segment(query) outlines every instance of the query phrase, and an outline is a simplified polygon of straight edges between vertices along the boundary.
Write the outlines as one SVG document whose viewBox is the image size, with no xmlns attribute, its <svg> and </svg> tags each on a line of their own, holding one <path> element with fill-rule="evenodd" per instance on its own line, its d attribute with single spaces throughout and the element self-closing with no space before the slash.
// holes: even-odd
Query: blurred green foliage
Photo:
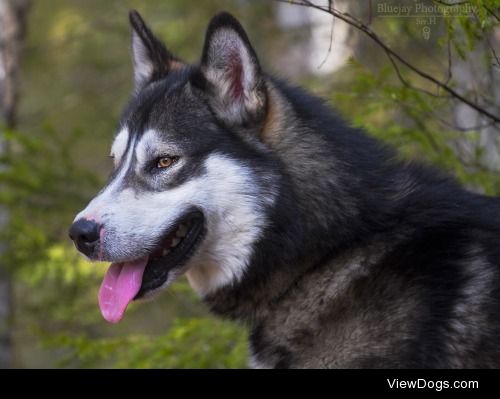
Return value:
<svg viewBox="0 0 500 399">
<path fill-rule="evenodd" d="M 353 79 L 339 84 L 332 88 L 334 102 L 342 113 L 350 115 L 349 119 L 356 125 L 362 127 L 375 136 L 380 138 L 396 147 L 403 159 L 423 160 L 436 165 L 454 175 L 465 185 L 472 189 L 490 195 L 498 195 L 500 191 L 500 176 L 497 170 L 489 168 L 481 162 L 483 149 L 480 145 L 480 135 L 478 131 L 458 131 L 441 123 L 440 118 L 446 118 L 449 113 L 449 104 L 439 99 L 405 86 L 395 79 L 392 67 L 388 64 L 375 73 L 353 60 L 347 67 Z M 466 140 L 474 152 L 465 159 L 454 144 Z"/>
<path fill-rule="evenodd" d="M 192 62 L 199 57 L 205 27 L 211 15 L 225 8 L 242 20 L 264 63 L 273 66 L 275 50 L 287 40 L 287 34 L 276 27 L 270 2 L 225 0 L 194 2 L 179 0 L 106 0 L 52 0 L 35 1 L 29 22 L 29 31 L 22 73 L 19 131 L 5 132 L 11 151 L 0 160 L 0 202 L 9 208 L 9 225 L 0 237 L 10 245 L 5 259 L 15 278 L 15 317 L 13 324 L 17 367 L 194 367 L 233 368 L 246 366 L 247 334 L 244 327 L 212 317 L 182 279 L 156 301 L 146 304 L 133 304 L 124 321 L 116 326 L 106 325 L 99 314 L 95 298 L 104 267 L 86 262 L 76 252 L 66 238 L 66 231 L 75 213 L 84 206 L 104 181 L 111 164 L 106 156 L 117 119 L 131 89 L 131 67 L 129 59 L 129 34 L 126 16 L 128 9 L 137 7 L 174 52 Z M 404 159 L 424 159 L 453 173 L 471 188 L 491 194 L 500 194 L 500 176 L 482 165 L 478 131 L 461 132 L 445 126 L 438 119 L 450 114 L 449 100 L 430 96 L 402 85 L 385 56 L 372 46 L 370 50 L 353 59 L 339 72 L 330 76 L 303 76 L 303 83 L 313 91 L 328 98 L 348 120 L 398 148 Z M 446 61 L 448 41 L 463 59 L 499 24 L 484 11 L 475 18 L 445 18 L 440 26 L 442 36 L 422 45 L 417 27 L 398 18 L 374 20 L 374 29 L 384 33 L 384 38 L 412 61 L 438 74 L 440 65 Z M 466 163 L 452 143 L 466 139 L 477 152 Z M 405 79 L 425 89 L 431 89 L 415 76 L 403 70 Z M 472 0 L 474 4 L 495 7 L 495 1 Z M 425 48 L 425 57 L 414 49 Z"/>
<path fill-rule="evenodd" d="M 470 189 L 490 195 L 498 195 L 500 191 L 500 175 L 497 168 L 485 163 L 483 157 L 484 147 L 481 143 L 481 135 L 478 129 L 458 130 L 453 122 L 456 103 L 442 90 L 437 90 L 435 85 L 398 64 L 401 76 L 407 84 L 403 84 L 386 54 L 369 39 L 361 43 L 355 57 L 339 72 L 327 79 L 315 79 L 307 80 L 308 85 L 317 93 L 330 99 L 339 111 L 357 126 L 362 127 L 375 136 L 395 146 L 404 159 L 414 159 L 434 164 L 454 175 Z M 472 0 L 458 4 L 474 7 L 475 13 L 443 13 L 437 24 L 432 26 L 432 35 L 429 41 L 422 37 L 422 26 L 402 18 L 375 18 L 371 27 L 386 43 L 414 65 L 473 100 L 482 104 L 488 110 L 493 103 L 492 109 L 500 110 L 499 101 L 481 88 L 472 91 L 464 81 L 454 80 L 449 67 L 455 58 L 467 61 L 480 57 L 478 70 L 486 74 L 498 75 L 500 67 L 496 66 L 498 54 L 491 52 L 492 38 L 500 28 L 498 0 Z M 445 2 L 434 2 L 446 9 Z M 405 1 L 392 1 L 398 5 Z"/>
<path fill-rule="evenodd" d="M 167 38 L 169 47 L 178 55 L 191 61 L 198 60 L 204 31 L 210 17 L 218 11 L 227 9 L 248 21 L 250 33 L 256 21 L 265 22 L 271 6 L 266 2 L 236 2 L 225 0 L 198 3 L 188 7 L 184 1 L 141 1 L 53 0 L 34 2 L 30 18 L 21 82 L 20 122 L 18 131 L 4 132 L 12 151 L 0 160 L 3 166 L 0 175 L 0 201 L 9 207 L 9 228 L 1 233 L 10 246 L 5 261 L 11 267 L 15 280 L 15 318 L 13 323 L 16 367 L 246 367 L 246 329 L 212 317 L 183 280 L 175 284 L 161 299 L 147 305 L 133 304 L 120 326 L 109 326 L 101 318 L 97 305 L 97 291 L 106 266 L 91 264 L 78 255 L 67 238 L 67 229 L 75 215 L 101 186 L 111 168 L 107 154 L 119 114 L 132 88 L 132 72 L 129 51 L 130 40 L 127 14 L 130 8 L 139 9 L 160 37 Z M 274 32 L 274 25 L 270 23 L 255 37 Z"/>
<path fill-rule="evenodd" d="M 241 333 L 240 329 L 229 323 L 207 317 L 175 319 L 167 333 L 153 337 L 142 335 L 128 335 L 118 338 L 91 339 L 87 336 L 70 335 L 66 333 L 56 334 L 40 334 L 43 343 L 49 347 L 56 347 L 69 349 L 67 353 L 58 363 L 62 366 L 70 366 L 74 364 L 75 359 L 79 359 L 78 366 L 82 367 L 111 366 L 121 368 L 240 368 L 246 364 L 246 335 Z"/>
</svg>

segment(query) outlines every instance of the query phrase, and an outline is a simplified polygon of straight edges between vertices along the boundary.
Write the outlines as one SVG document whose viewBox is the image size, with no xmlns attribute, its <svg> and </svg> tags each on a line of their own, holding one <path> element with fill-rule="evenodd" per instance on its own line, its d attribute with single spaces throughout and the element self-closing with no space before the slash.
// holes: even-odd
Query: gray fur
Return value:
<svg viewBox="0 0 500 399">
<path fill-rule="evenodd" d="M 164 289 L 182 272 L 214 313 L 241 321 L 250 327 L 251 366 L 261 368 L 462 367 L 500 367 L 500 249 L 500 201 L 467 192 L 452 180 L 431 168 L 398 162 L 394 153 L 359 130 L 349 127 L 319 100 L 263 73 L 242 26 L 226 13 L 215 17 L 209 26 L 200 67 L 181 66 L 165 49 L 136 15 L 134 20 L 148 51 L 134 51 L 135 63 L 145 62 L 155 74 L 143 81 L 124 114 L 121 126 L 130 133 L 119 137 L 114 146 L 116 169 L 108 185 L 77 218 L 97 221 L 107 229 L 100 241 L 101 260 L 130 261 L 149 254 L 166 229 L 194 207 L 203 214 L 206 236 L 180 269 L 167 269 Z M 175 154 L 180 160 L 168 170 L 154 170 L 155 158 Z M 168 69 L 155 64 L 155 60 L 170 60 Z"/>
</svg>

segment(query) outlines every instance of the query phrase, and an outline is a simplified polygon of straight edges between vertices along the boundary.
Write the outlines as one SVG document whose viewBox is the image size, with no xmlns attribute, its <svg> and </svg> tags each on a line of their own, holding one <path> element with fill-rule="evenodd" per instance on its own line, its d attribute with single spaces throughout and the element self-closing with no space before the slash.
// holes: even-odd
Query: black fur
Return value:
<svg viewBox="0 0 500 399">
<path fill-rule="evenodd" d="M 353 218 L 340 214 L 330 224 L 331 230 L 307 228 L 310 209 L 297 209 L 293 185 L 283 184 L 277 206 L 270 218 L 275 222 L 256 247 L 250 270 L 243 281 L 211 296 L 208 300 L 213 310 L 225 316 L 258 320 L 257 311 L 249 311 L 248 304 L 254 304 L 255 309 L 280 300 L 280 292 L 262 289 L 263 281 L 278 269 L 294 269 L 307 258 L 314 259 L 302 273 L 291 272 L 299 279 L 323 266 L 326 259 L 334 262 L 328 267 L 335 267 L 335 256 L 368 243 L 375 237 L 383 236 L 387 239 L 401 235 L 400 242 L 376 266 L 377 270 L 362 287 L 374 287 L 371 292 L 352 291 L 351 295 L 363 297 L 366 309 L 370 309 L 374 300 L 390 294 L 390 287 L 383 287 L 384 292 L 376 293 L 376 279 L 380 280 L 382 286 L 387 275 L 398 275 L 406 281 L 409 287 L 417 285 L 421 296 L 421 315 L 407 315 L 415 318 L 415 333 L 401 349 L 401 357 L 397 361 L 386 357 L 363 361 L 358 365 L 364 367 L 451 367 L 444 346 L 449 337 L 446 332 L 453 307 L 461 297 L 461 293 L 467 281 L 461 263 L 469 261 L 467 251 L 473 242 L 485 247 L 484 254 L 496 270 L 495 280 L 499 279 L 500 250 L 489 244 L 500 237 L 500 200 L 470 193 L 459 187 L 455 181 L 432 168 L 399 162 L 392 152 L 358 130 L 348 127 L 318 100 L 297 89 L 280 84 L 280 88 L 292 105 L 298 117 L 329 143 L 332 158 L 340 159 L 345 167 L 342 185 L 351 198 L 356 198 L 358 212 Z M 500 365 L 500 339 L 497 334 L 500 330 L 500 318 L 496 314 L 500 308 L 500 290 L 490 295 L 487 313 L 490 321 L 490 327 L 497 335 L 486 334 L 470 354 L 474 359 L 467 363 L 470 367 L 496 367 Z M 404 177 L 413 179 L 416 189 L 409 195 L 398 200 L 390 200 L 398 194 L 397 183 Z M 250 341 L 258 358 L 265 341 L 255 329 Z M 339 195 L 333 189 L 324 195 L 331 198 L 332 208 L 336 206 L 335 201 L 345 201 L 346 197 Z M 334 209 L 324 209 L 324 213 L 335 213 Z M 314 335 L 303 339 L 314 340 Z"/>
<path fill-rule="evenodd" d="M 137 11 L 133 10 L 129 12 L 129 20 L 134 33 L 138 36 L 144 47 L 145 53 L 143 56 L 150 58 L 152 69 L 148 81 L 144 83 L 149 83 L 160 80 L 170 72 L 172 63 L 176 61 L 180 62 L 180 60 L 169 52 L 164 44 L 158 39 L 156 37 L 145 23 L 140 15 Z"/>
<path fill-rule="evenodd" d="M 315 329 L 302 326 L 286 340 L 275 331 L 266 335 L 269 309 L 278 309 L 290 298 L 300 302 L 299 286 L 313 274 L 336 269 L 336 258 L 378 241 L 386 243 L 385 253 L 366 278 L 352 282 L 345 300 L 353 302 L 346 308 L 340 303 L 332 303 L 330 312 L 320 315 L 323 328 L 342 321 L 348 312 L 388 312 L 387 320 L 393 320 L 399 309 L 391 308 L 391 298 L 401 291 L 388 285 L 387 280 L 396 279 L 403 293 L 405 289 L 418 291 L 418 314 L 407 314 L 413 333 L 401 338 L 394 337 L 394 351 L 370 354 L 352 353 L 351 361 L 335 363 L 334 353 L 324 367 L 451 367 L 455 365 L 450 359 L 454 356 L 445 345 L 450 339 L 450 324 L 456 316 L 453 311 L 471 277 L 464 274 L 464 263 L 475 261 L 469 252 L 474 244 L 483 249 L 481 253 L 494 268 L 495 279 L 499 278 L 500 251 L 492 244 L 500 235 L 500 201 L 466 191 L 451 178 L 430 167 L 399 161 L 394 151 L 342 121 L 323 101 L 281 81 L 269 78 L 268 83 L 277 89 L 288 105 L 289 130 L 280 143 L 281 147 L 263 151 L 252 144 L 245 126 L 229 127 L 212 112 L 205 122 L 182 124 L 195 133 L 198 126 L 213 126 L 206 146 L 231 157 L 264 174 L 271 170 L 280 177 L 277 201 L 265 217 L 271 222 L 255 245 L 250 265 L 241 281 L 222 288 L 204 298 L 213 311 L 224 316 L 245 321 L 254 326 L 251 341 L 253 352 L 264 364 L 275 367 L 294 367 L 308 364 L 298 360 L 294 364 L 294 355 L 301 346 L 318 345 Z M 500 290 L 492 292 L 484 311 L 488 316 L 493 334 L 486 335 L 473 345 L 468 359 L 457 360 L 457 364 L 472 367 L 500 366 L 500 318 L 494 315 L 500 308 Z M 188 70 L 181 80 L 177 77 L 165 81 L 176 81 L 181 87 L 186 76 L 207 111 L 211 110 L 206 82 L 201 71 L 196 67 Z M 222 26 L 236 30 L 256 57 L 246 35 L 234 18 L 222 13 L 212 21 L 207 31 L 207 44 L 213 33 Z M 299 157 L 290 155 L 297 140 L 312 141 Z M 304 180 L 289 168 L 288 162 L 301 163 L 308 173 Z M 325 176 L 314 172 L 316 166 L 331 163 L 337 166 L 329 169 L 333 176 Z M 306 191 L 319 184 L 323 187 L 322 198 L 308 198 Z M 153 89 L 165 94 L 165 88 L 160 85 Z M 201 62 L 206 62 L 206 43 Z M 379 330 L 384 331 L 384 320 L 380 320 Z M 280 312 L 295 312 L 285 307 Z"/>
<path fill-rule="evenodd" d="M 251 350 L 255 365 L 266 367 L 411 367 L 418 368 L 475 367 L 500 367 L 500 200 L 466 191 L 452 178 L 428 166 L 399 160 L 394 151 L 360 130 L 349 126 L 324 102 L 300 89 L 262 73 L 255 53 L 241 25 L 228 13 L 215 16 L 209 26 L 200 65 L 175 69 L 158 69 L 147 84 L 135 94 L 123 116 L 121 126 L 127 126 L 134 140 L 150 128 L 160 133 L 160 139 L 177 145 L 185 162 L 183 169 L 156 186 L 142 174 L 136 175 L 133 162 L 124 184 L 137 191 L 169 190 L 203 174 L 203 165 L 208 156 L 219 153 L 251 171 L 259 194 L 251 200 L 266 210 L 261 214 L 263 230 L 254 244 L 243 277 L 219 288 L 203 297 L 213 312 L 247 323 L 251 329 Z M 238 35 L 257 69 L 255 88 L 266 101 L 257 101 L 259 118 L 228 121 L 221 108 L 225 101 L 214 102 L 214 82 L 207 82 L 207 65 L 218 61 L 207 56 L 211 38 L 220 28 L 231 29 Z M 137 14 L 131 13 L 131 24 L 150 50 L 150 58 L 159 62 L 172 57 L 152 34 Z M 272 113 L 275 118 L 269 126 L 265 117 Z M 264 206 L 264 198 L 273 198 L 275 202 Z"/>
</svg>

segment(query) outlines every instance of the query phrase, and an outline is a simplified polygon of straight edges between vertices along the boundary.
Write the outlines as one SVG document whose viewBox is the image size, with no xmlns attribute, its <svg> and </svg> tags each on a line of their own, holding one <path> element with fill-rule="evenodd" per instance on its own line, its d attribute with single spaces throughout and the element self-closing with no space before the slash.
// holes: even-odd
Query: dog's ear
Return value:
<svg viewBox="0 0 500 399">
<path fill-rule="evenodd" d="M 195 84 L 201 85 L 208 94 L 210 103 L 216 115 L 229 125 L 242 124 L 246 125 L 257 123 L 262 120 L 266 111 L 266 91 L 264 79 L 258 60 L 245 32 L 239 22 L 231 15 L 227 13 L 220 13 L 213 18 L 208 26 L 204 45 L 199 74 L 194 76 Z"/>
<path fill-rule="evenodd" d="M 137 11 L 133 10 L 129 14 L 130 23 L 132 28 L 132 52 L 135 86 L 137 90 L 142 88 L 149 83 L 162 78 L 168 74 L 170 70 L 181 67 L 183 63 L 171 54 L 160 40 L 155 36 Z"/>
</svg>

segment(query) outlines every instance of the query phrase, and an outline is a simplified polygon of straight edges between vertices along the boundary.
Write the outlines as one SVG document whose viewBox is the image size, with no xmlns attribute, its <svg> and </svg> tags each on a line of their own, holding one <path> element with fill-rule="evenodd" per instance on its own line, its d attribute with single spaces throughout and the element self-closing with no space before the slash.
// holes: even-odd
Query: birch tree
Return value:
<svg viewBox="0 0 500 399">
<path fill-rule="evenodd" d="M 4 137 L 5 130 L 15 130 L 17 122 L 17 111 L 19 67 L 22 43 L 26 24 L 26 17 L 29 5 L 29 0 L 0 0 L 0 156 L 9 150 Z M 12 287 L 8 265 L 0 264 L 0 368 L 6 368 L 10 366 L 12 361 L 12 339 L 10 331 L 10 323 L 12 315 Z M 8 217 L 7 209 L 0 209 L 0 228 L 5 228 Z M 0 241 L 0 253 L 5 252 L 7 243 Z"/>
</svg>

